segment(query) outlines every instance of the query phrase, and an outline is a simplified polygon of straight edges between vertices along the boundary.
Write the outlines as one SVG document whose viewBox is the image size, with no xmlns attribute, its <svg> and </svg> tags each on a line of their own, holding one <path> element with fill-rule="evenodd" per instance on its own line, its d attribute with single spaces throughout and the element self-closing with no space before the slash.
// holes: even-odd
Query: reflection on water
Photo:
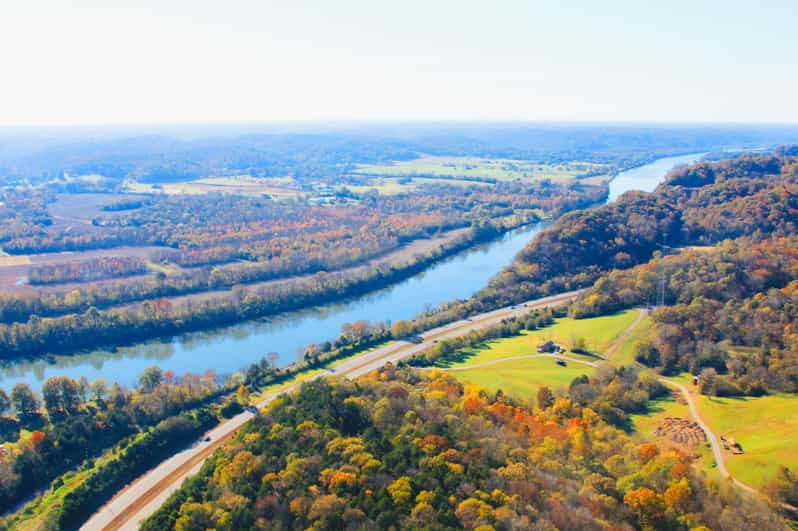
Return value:
<svg viewBox="0 0 798 531">
<path fill-rule="evenodd" d="M 0 369 L 0 385 L 8 389 L 20 380 L 39 388 L 43 380 L 55 375 L 65 375 L 74 378 L 84 375 L 90 379 L 103 378 L 129 385 L 134 383 L 145 367 L 155 364 L 180 374 L 187 372 L 202 373 L 211 367 L 220 375 L 228 374 L 245 367 L 272 351 L 279 352 L 281 365 L 295 361 L 298 352 L 309 343 L 317 343 L 337 337 L 343 324 L 363 319 L 374 322 L 412 318 L 425 308 L 456 299 L 465 299 L 485 285 L 496 274 L 540 231 L 541 224 L 509 232 L 498 240 L 477 246 L 447 259 L 403 282 L 359 297 L 208 331 L 189 333 L 172 338 L 147 341 L 111 349 L 100 349 L 72 356 L 55 356 L 48 360 L 20 361 Z M 629 189 L 652 191 L 672 167 L 697 160 L 701 154 L 666 158 L 619 174 L 610 184 L 610 201 Z"/>
<path fill-rule="evenodd" d="M 307 344 L 320 342 L 337 337 L 343 324 L 365 319 L 373 322 L 412 318 L 426 308 L 447 301 L 466 298 L 482 287 L 526 245 L 540 229 L 541 224 L 515 230 L 492 242 L 482 244 L 444 260 L 423 272 L 392 286 L 361 296 L 298 311 L 291 312 L 208 331 L 194 332 L 167 339 L 152 340 L 110 349 L 101 349 L 70 356 L 55 356 L 48 360 L 39 359 L 19 362 L 0 369 L 3 387 L 9 388 L 19 381 L 25 381 L 38 388 L 46 377 L 65 375 L 75 378 L 84 374 L 89 379 L 101 378 L 131 385 L 146 366 L 155 364 L 178 373 L 191 372 L 200 373 L 211 367 L 219 374 L 227 374 L 245 367 L 271 351 L 279 352 L 281 364 L 291 363 Z"/>
</svg>

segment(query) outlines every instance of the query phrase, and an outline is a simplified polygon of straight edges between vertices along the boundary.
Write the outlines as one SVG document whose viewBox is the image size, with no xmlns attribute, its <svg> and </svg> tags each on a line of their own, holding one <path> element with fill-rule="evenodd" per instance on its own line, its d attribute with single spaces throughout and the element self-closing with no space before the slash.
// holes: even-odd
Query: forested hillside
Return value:
<svg viewBox="0 0 798 531">
<path fill-rule="evenodd" d="M 604 423 L 593 410 L 565 397 L 533 409 L 500 394 L 492 396 L 477 388 L 464 388 L 451 376 L 388 367 L 354 382 L 320 380 L 274 402 L 266 411 L 242 428 L 235 441 L 204 464 L 201 474 L 190 480 L 142 527 L 147 530 L 176 529 L 388 529 L 392 528 L 541 529 L 583 530 L 632 527 L 651 529 L 784 529 L 778 517 L 759 502 L 743 499 L 731 488 L 713 489 L 690 465 L 690 455 L 634 442 L 622 432 Z"/>
<path fill-rule="evenodd" d="M 590 285 L 603 273 L 615 269 L 623 269 L 648 261 L 657 250 L 694 245 L 710 245 L 727 239 L 748 236 L 755 242 L 769 237 L 795 234 L 798 220 L 798 148 L 784 148 L 771 155 L 747 155 L 734 160 L 718 163 L 703 163 L 676 170 L 651 194 L 631 191 L 609 205 L 565 215 L 549 230 L 543 232 L 520 254 L 517 260 L 475 297 L 482 304 L 499 304 Z"/>
<path fill-rule="evenodd" d="M 418 158 L 419 154 L 508 158 L 551 163 L 575 160 L 612 163 L 621 166 L 640 163 L 652 156 L 717 150 L 726 145 L 758 146 L 798 141 L 798 131 L 788 127 L 723 127 L 601 126 L 558 124 L 422 124 L 350 125 L 308 128 L 285 126 L 192 128 L 188 130 L 157 128 L 150 134 L 129 129 L 93 136 L 89 131 L 74 135 L 52 132 L 29 137 L 23 134 L 0 136 L 0 177 L 16 180 L 30 179 L 40 181 L 70 175 L 103 175 L 111 187 L 126 179 L 148 182 L 186 181 L 212 175 L 250 174 L 260 176 L 290 175 L 302 182 L 318 179 L 336 179 L 355 168 L 358 163 L 375 163 Z"/>
</svg>

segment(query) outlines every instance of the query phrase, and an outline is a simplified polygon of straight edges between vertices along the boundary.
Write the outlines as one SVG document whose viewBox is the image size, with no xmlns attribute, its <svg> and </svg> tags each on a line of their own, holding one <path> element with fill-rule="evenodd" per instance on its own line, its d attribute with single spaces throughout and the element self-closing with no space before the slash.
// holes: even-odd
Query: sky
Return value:
<svg viewBox="0 0 798 531">
<path fill-rule="evenodd" d="M 263 122 L 294 120 L 457 120 L 797 123 L 798 109 L 794 96 L 798 82 L 798 30 L 798 3 L 793 0 L 668 0 L 458 1 L 305 0 L 0 0 L 0 126 L 35 125 Z"/>
</svg>

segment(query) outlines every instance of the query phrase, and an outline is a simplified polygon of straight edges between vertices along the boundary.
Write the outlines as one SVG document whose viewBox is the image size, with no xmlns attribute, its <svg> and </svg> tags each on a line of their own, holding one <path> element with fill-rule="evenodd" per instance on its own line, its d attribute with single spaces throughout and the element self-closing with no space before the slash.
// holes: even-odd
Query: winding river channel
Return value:
<svg viewBox="0 0 798 531">
<path fill-rule="evenodd" d="M 8 390 L 17 382 L 24 381 L 39 389 L 45 379 L 59 374 L 75 378 L 84 375 L 90 380 L 99 378 L 132 386 L 145 367 L 156 364 L 179 374 L 187 372 L 201 373 L 212 367 L 219 374 L 229 374 L 247 366 L 271 351 L 279 352 L 281 365 L 295 360 L 299 351 L 308 344 L 333 339 L 339 334 L 343 324 L 365 319 L 374 322 L 412 318 L 427 307 L 460 298 L 467 298 L 483 286 L 496 274 L 542 229 L 542 223 L 509 232 L 497 240 L 477 246 L 438 263 L 427 270 L 402 282 L 364 296 L 344 301 L 207 331 L 185 334 L 161 340 L 152 340 L 112 349 L 99 349 L 68 356 L 56 356 L 48 360 L 22 361 L 0 368 L 0 386 Z M 630 189 L 652 191 L 671 167 L 696 161 L 701 154 L 659 159 L 651 163 L 619 174 L 611 183 L 609 202 Z"/>
</svg>

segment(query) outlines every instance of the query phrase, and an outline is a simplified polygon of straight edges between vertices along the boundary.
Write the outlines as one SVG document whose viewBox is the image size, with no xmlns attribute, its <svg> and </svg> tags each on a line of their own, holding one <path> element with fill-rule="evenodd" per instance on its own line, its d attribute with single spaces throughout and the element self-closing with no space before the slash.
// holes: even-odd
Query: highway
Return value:
<svg viewBox="0 0 798 531">
<path fill-rule="evenodd" d="M 197 473 L 205 460 L 236 433 L 241 426 L 255 415 L 246 411 L 218 425 L 204 436 L 194 445 L 178 453 L 143 475 L 116 494 L 114 498 L 102 507 L 82 526 L 81 530 L 133 530 L 138 528 L 139 523 L 155 512 L 173 492 L 177 490 L 185 479 Z M 353 357 L 338 365 L 334 371 L 318 374 L 312 378 L 331 376 L 354 378 L 364 375 L 390 362 L 394 363 L 430 348 L 437 341 L 463 335 L 475 330 L 492 326 L 507 318 L 522 315 L 533 309 L 564 304 L 576 297 L 582 290 L 578 290 L 553 296 L 542 298 L 480 314 L 469 319 L 457 321 L 428 331 L 423 334 L 421 343 L 395 341 L 373 350 Z M 301 382 L 283 388 L 280 392 L 266 397 L 257 404 L 258 409 L 264 407 L 278 396 L 298 389 Z"/>
</svg>

